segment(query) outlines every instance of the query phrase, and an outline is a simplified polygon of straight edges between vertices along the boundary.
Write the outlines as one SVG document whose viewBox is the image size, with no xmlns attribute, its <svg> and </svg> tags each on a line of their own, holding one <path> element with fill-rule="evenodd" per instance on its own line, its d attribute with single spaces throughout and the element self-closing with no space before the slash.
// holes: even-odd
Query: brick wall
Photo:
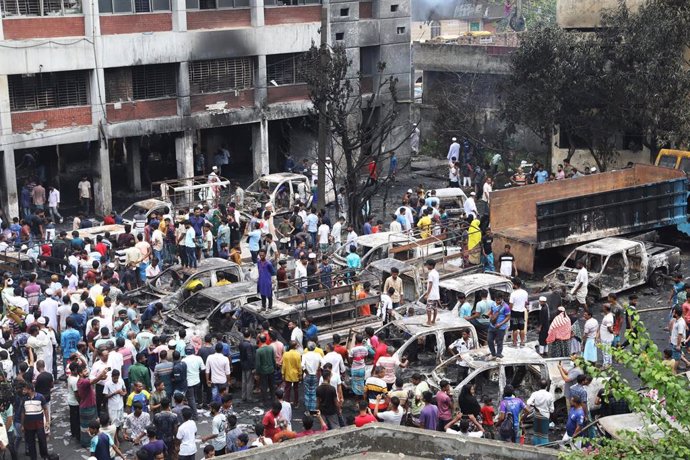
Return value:
<svg viewBox="0 0 690 460">
<path fill-rule="evenodd" d="M 359 18 L 362 19 L 370 19 L 373 17 L 372 6 L 372 2 L 370 1 L 361 1 L 363 2 L 359 2 Z"/>
<path fill-rule="evenodd" d="M 108 122 L 119 122 L 138 119 L 144 119 L 164 117 L 177 115 L 177 98 L 170 98 L 168 99 L 140 100 L 131 102 L 123 102 L 120 109 L 115 109 L 115 104 L 111 103 L 107 104 L 107 114 Z"/>
<path fill-rule="evenodd" d="M 309 5 L 307 6 L 295 6 L 273 7 L 267 7 L 264 9 L 265 23 L 267 25 L 272 25 L 290 23 L 321 22 L 321 5 Z"/>
<path fill-rule="evenodd" d="M 70 37 L 77 36 L 84 36 L 85 32 L 84 17 L 78 15 L 74 16 L 54 17 L 32 17 L 6 18 L 2 20 L 2 24 L 4 32 L 4 38 L 10 40 L 15 40 L 37 38 Z"/>
<path fill-rule="evenodd" d="M 100 15 L 101 32 L 103 35 L 149 32 L 172 31 L 172 13 L 139 13 L 141 14 L 109 15 Z"/>
<path fill-rule="evenodd" d="M 92 121 L 91 106 L 77 106 L 70 107 L 32 111 L 15 112 L 11 113 L 12 129 L 14 133 L 22 133 L 37 130 L 53 129 L 74 126 L 90 125 Z M 33 125 L 37 125 L 34 129 Z"/>
<path fill-rule="evenodd" d="M 211 10 L 187 11 L 187 26 L 188 30 L 232 28 L 251 27 L 251 13 L 250 9 L 227 9 L 225 10 Z"/>
<path fill-rule="evenodd" d="M 276 87 L 268 87 L 268 103 L 285 102 L 301 100 L 309 100 L 309 94 L 307 84 L 301 84 L 297 85 L 288 85 Z"/>
<path fill-rule="evenodd" d="M 236 97 L 234 92 L 213 93 L 196 95 L 191 95 L 191 109 L 193 113 L 206 111 L 206 106 L 223 102 L 227 103 L 226 108 L 254 107 L 254 90 L 250 89 L 248 90 L 240 91 Z"/>
</svg>

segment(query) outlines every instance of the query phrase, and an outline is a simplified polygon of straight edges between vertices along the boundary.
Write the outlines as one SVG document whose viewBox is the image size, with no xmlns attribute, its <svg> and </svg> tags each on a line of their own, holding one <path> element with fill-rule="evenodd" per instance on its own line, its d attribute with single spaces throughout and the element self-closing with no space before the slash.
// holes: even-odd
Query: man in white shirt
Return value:
<svg viewBox="0 0 690 460">
<path fill-rule="evenodd" d="M 475 200 L 476 194 L 475 192 L 471 192 L 469 197 L 465 201 L 463 207 L 466 215 L 469 217 L 471 216 L 477 218 L 479 216 Z"/>
<path fill-rule="evenodd" d="M 185 349 L 186 356 L 181 361 L 187 365 L 187 387 L 186 398 L 193 414 L 193 418 L 194 420 L 197 416 L 196 393 L 201 384 L 200 375 L 206 368 L 202 358 L 195 354 L 194 346 L 187 346 Z"/>
<path fill-rule="evenodd" d="M 397 219 L 397 215 L 393 214 L 392 219 L 392 220 L 389 225 L 389 231 L 397 233 L 402 232 L 402 227 L 400 223 L 399 223 Z"/>
<path fill-rule="evenodd" d="M 40 312 L 41 316 L 48 318 L 49 322 L 49 326 L 54 330 L 58 331 L 58 313 L 59 303 L 55 298 L 53 289 L 48 288 L 45 292 L 46 295 L 46 299 L 42 301 L 39 305 Z"/>
<path fill-rule="evenodd" d="M 467 376 L 469 369 L 468 363 L 463 360 L 460 356 L 461 354 L 469 351 L 475 348 L 474 342 L 470 336 L 469 330 L 463 330 L 461 338 L 454 341 L 448 348 L 448 350 L 458 355 L 456 363 L 459 366 L 458 371 L 458 381 L 461 382 Z"/>
<path fill-rule="evenodd" d="M 522 281 L 516 278 L 513 282 L 513 291 L 510 295 L 509 300 L 511 311 L 511 319 L 510 330 L 512 333 L 513 346 L 517 346 L 517 339 L 519 334 L 521 342 L 520 346 L 523 347 L 525 343 L 526 328 L 528 312 L 526 307 L 528 302 L 529 295 L 522 287 Z"/>
<path fill-rule="evenodd" d="M 488 204 L 490 204 L 490 195 L 493 189 L 492 186 L 492 178 L 488 177 L 487 177 L 483 186 L 483 190 L 482 199 L 484 201 Z"/>
<path fill-rule="evenodd" d="M 342 226 L 345 221 L 344 217 L 340 216 L 336 221 L 333 226 L 330 233 L 333 238 L 334 243 L 337 249 L 341 247 L 342 241 Z"/>
<path fill-rule="evenodd" d="M 382 319 L 383 324 L 387 324 L 389 322 L 393 308 L 392 295 L 395 294 L 395 288 L 389 287 L 387 291 L 382 293 L 380 297 L 380 307 L 377 311 L 377 316 Z"/>
<path fill-rule="evenodd" d="M 180 441 L 178 458 L 181 460 L 192 460 L 196 457 L 197 449 L 196 442 L 197 428 L 196 424 L 192 419 L 192 410 L 189 408 L 183 408 L 181 412 L 184 422 L 178 428 L 175 437 Z"/>
<path fill-rule="evenodd" d="M 424 296 L 426 299 L 427 325 L 431 325 L 435 324 L 438 311 L 440 307 L 439 273 L 435 270 L 436 260 L 430 259 L 425 262 L 425 267 L 428 271 L 427 285 L 427 289 Z"/>
<path fill-rule="evenodd" d="M 64 219 L 60 214 L 58 209 L 60 201 L 60 192 L 53 186 L 49 187 L 48 200 L 49 211 L 51 217 L 55 223 L 63 223 Z"/>
<path fill-rule="evenodd" d="M 343 360 L 342 355 L 334 351 L 334 344 L 329 342 L 326 346 L 326 353 L 324 357 L 321 361 L 322 368 L 325 363 L 331 363 L 333 372 L 339 375 L 346 373 L 346 367 Z"/>
<path fill-rule="evenodd" d="M 611 308 L 610 304 L 606 303 L 602 307 L 602 312 L 604 315 L 599 328 L 599 334 L 598 338 L 602 345 L 603 362 L 602 363 L 604 368 L 610 367 L 612 363 L 612 359 L 610 350 L 614 337 L 613 331 L 614 319 L 613 315 L 611 312 Z"/>
<path fill-rule="evenodd" d="M 539 415 L 549 420 L 551 415 L 554 411 L 554 398 L 550 391 L 548 391 L 549 383 L 547 379 L 541 379 L 539 384 L 540 388 L 530 396 L 527 402 L 527 406 L 534 407 Z"/>
<path fill-rule="evenodd" d="M 403 408 L 400 405 L 400 400 L 397 396 L 393 396 L 390 400 L 390 404 L 385 412 L 379 412 L 379 407 L 378 403 L 375 407 L 373 415 L 384 423 L 395 425 L 400 425 L 403 416 L 405 412 Z M 377 395 L 377 400 L 380 401 L 383 397 L 383 395 Z"/>
<path fill-rule="evenodd" d="M 549 385 L 549 381 L 545 379 L 541 379 L 539 383 L 540 389 L 533 393 L 528 399 L 526 404 L 528 410 L 535 409 L 534 432 L 535 438 L 548 439 L 549 425 L 551 415 L 554 411 L 554 398 L 550 391 L 548 391 Z"/>
<path fill-rule="evenodd" d="M 303 333 L 302 331 L 295 321 L 288 321 L 288 327 L 291 331 L 291 335 L 290 340 L 297 342 L 297 351 L 301 353 L 303 352 Z"/>
<path fill-rule="evenodd" d="M 357 246 L 357 240 L 358 236 L 351 225 L 349 225 L 347 229 L 348 232 L 345 247 L 350 248 L 353 244 L 356 248 Z"/>
<path fill-rule="evenodd" d="M 330 228 L 326 223 L 321 223 L 317 229 L 318 239 L 319 245 L 322 252 L 327 250 L 328 246 L 328 238 L 330 234 Z"/>
<path fill-rule="evenodd" d="M 215 353 L 209 356 L 205 364 L 206 368 L 206 378 L 207 384 L 212 390 L 212 397 L 215 398 L 218 393 L 219 386 L 229 386 L 231 383 L 231 370 L 228 358 L 223 353 L 223 347 L 222 343 L 216 343 L 215 348 Z"/>
<path fill-rule="evenodd" d="M 589 281 L 588 271 L 584 265 L 583 261 L 579 260 L 576 265 L 578 270 L 578 272 L 573 289 L 571 290 L 570 294 L 573 295 L 578 303 L 583 309 L 587 309 L 586 300 L 588 292 L 588 279 Z"/>
</svg>

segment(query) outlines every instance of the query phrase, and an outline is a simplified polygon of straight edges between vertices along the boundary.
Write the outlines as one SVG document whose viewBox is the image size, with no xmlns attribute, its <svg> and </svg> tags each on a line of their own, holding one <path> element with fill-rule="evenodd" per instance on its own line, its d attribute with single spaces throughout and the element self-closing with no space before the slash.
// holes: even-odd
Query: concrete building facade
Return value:
<svg viewBox="0 0 690 460">
<path fill-rule="evenodd" d="M 0 113 L 1 205 L 7 217 L 18 216 L 17 201 L 23 178 L 39 167 L 39 178 L 62 188 L 63 202 L 77 196 L 76 183 L 83 174 L 92 179 L 96 215 L 111 211 L 113 190 L 139 190 L 152 180 L 194 176 L 194 152 L 204 152 L 208 172 L 215 152 L 224 144 L 231 152 L 233 164 L 227 174 L 253 176 L 281 170 L 284 152 L 300 156 L 311 155 L 316 132 L 310 124 L 308 91 L 299 73 L 300 55 L 318 41 L 322 8 L 328 8 L 331 44 L 344 43 L 353 61 L 353 75 L 364 74 L 362 86 L 364 93 L 373 86 L 365 81 L 373 62 L 386 61 L 386 73 L 399 78 L 399 88 L 410 88 L 410 21 L 409 0 L 331 0 L 323 5 L 317 0 L 135 0 L 39 0 L 0 1 Z"/>
</svg>

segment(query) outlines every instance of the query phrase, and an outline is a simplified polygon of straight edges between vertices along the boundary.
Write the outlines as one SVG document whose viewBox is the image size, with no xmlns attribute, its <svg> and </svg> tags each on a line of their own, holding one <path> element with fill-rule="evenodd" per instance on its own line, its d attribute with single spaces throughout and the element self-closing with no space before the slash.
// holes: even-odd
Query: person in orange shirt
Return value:
<svg viewBox="0 0 690 460">
<path fill-rule="evenodd" d="M 364 299 L 371 296 L 370 290 L 371 286 L 371 282 L 365 282 L 362 290 L 358 293 L 357 298 L 359 300 Z M 366 304 L 359 307 L 359 312 L 360 316 L 369 316 L 372 314 L 371 309 L 371 305 Z"/>
</svg>

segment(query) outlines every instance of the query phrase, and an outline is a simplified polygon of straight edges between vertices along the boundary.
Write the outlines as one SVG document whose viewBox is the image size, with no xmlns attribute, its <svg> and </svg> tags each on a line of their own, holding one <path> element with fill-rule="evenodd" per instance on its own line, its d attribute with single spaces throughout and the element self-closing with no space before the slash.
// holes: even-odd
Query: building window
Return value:
<svg viewBox="0 0 690 460">
<path fill-rule="evenodd" d="M 161 64 L 157 65 L 151 65 L 117 68 L 105 69 L 106 102 L 115 102 L 172 97 L 177 96 L 177 81 L 176 77 L 177 69 L 177 64 Z"/>
<path fill-rule="evenodd" d="M 341 8 L 340 11 L 340 15 L 341 17 L 345 17 L 349 16 L 349 8 Z"/>
<path fill-rule="evenodd" d="M 98 0 L 99 4 L 100 13 L 144 13 L 158 11 L 171 11 L 170 0 Z"/>
<path fill-rule="evenodd" d="M 87 71 L 69 71 L 63 72 L 17 75 L 9 75 L 8 80 L 10 100 L 10 111 L 36 110 L 72 106 L 82 106 L 88 104 L 87 89 Z"/>
<path fill-rule="evenodd" d="M 344 32 L 338 32 L 336 33 L 335 34 L 335 40 L 338 41 L 342 41 L 344 38 Z"/>
<path fill-rule="evenodd" d="M 471 32 L 480 31 L 481 29 L 481 23 L 479 22 L 470 22 L 470 30 Z"/>
<path fill-rule="evenodd" d="M 294 53 L 292 54 L 270 55 L 266 57 L 267 65 L 267 81 L 269 86 L 295 84 L 305 82 L 299 70 L 302 63 L 302 53 Z"/>
<path fill-rule="evenodd" d="M 198 94 L 234 90 L 241 90 L 253 87 L 253 80 L 254 70 L 253 59 L 249 57 L 244 58 L 226 59 L 199 61 L 189 63 L 189 75 L 191 94 Z"/>
<path fill-rule="evenodd" d="M 81 14 L 82 10 L 80 0 L 0 0 L 0 4 L 2 17 L 23 16 L 56 16 L 74 14 Z"/>
<path fill-rule="evenodd" d="M 192 10 L 199 9 L 203 10 L 212 9 L 246 8 L 250 6 L 250 0 L 186 0 L 186 5 L 188 10 Z"/>
<path fill-rule="evenodd" d="M 404 27 L 397 27 L 396 32 L 397 30 L 397 34 L 405 34 L 405 32 L 406 28 Z"/>
<path fill-rule="evenodd" d="M 294 6 L 314 4 L 321 4 L 321 0 L 265 0 L 265 6 Z"/>
<path fill-rule="evenodd" d="M 397 12 L 399 7 L 399 5 L 395 4 L 394 4 L 390 6 L 390 11 L 393 12 Z"/>
</svg>

